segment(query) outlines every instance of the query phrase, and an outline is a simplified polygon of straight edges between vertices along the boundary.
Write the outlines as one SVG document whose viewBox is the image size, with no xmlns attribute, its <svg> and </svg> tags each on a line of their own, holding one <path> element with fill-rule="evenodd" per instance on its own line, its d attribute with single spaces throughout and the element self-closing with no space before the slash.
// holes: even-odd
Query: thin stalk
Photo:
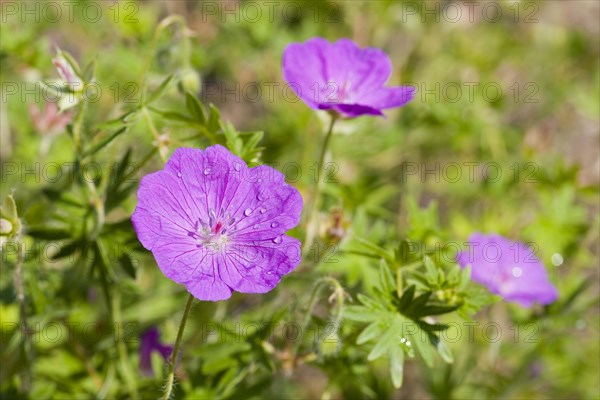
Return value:
<svg viewBox="0 0 600 400">
<path fill-rule="evenodd" d="M 318 214 L 321 186 L 322 186 L 321 177 L 321 173 L 329 144 L 333 132 L 333 128 L 337 119 L 336 115 L 332 115 L 330 123 L 323 142 L 316 171 L 316 182 L 312 198 L 312 203 L 309 212 L 308 221 L 306 231 L 306 236 L 304 244 L 305 250 L 310 247 L 316 235 L 318 228 Z"/>
<path fill-rule="evenodd" d="M 24 244 L 18 236 L 16 240 L 18 248 L 18 254 L 14 278 L 18 304 L 19 304 L 19 312 L 22 330 L 26 333 L 23 340 L 23 347 L 25 364 L 21 382 L 21 390 L 25 393 L 29 391 L 31 383 L 31 373 L 30 369 L 31 365 L 31 355 L 32 347 L 30 337 L 30 331 L 28 326 L 25 299 L 23 278 L 22 273 L 22 269 L 24 261 Z"/>
<path fill-rule="evenodd" d="M 194 300 L 194 295 L 190 294 L 186 303 L 181 322 L 179 328 L 174 348 L 169 361 L 169 370 L 167 378 L 167 382 L 163 396 L 163 400 L 168 400 L 170 397 L 172 392 L 174 381 L 175 369 L 179 351 L 182 337 L 189 314 L 192 305 Z"/>
<path fill-rule="evenodd" d="M 323 288 L 328 284 L 334 287 L 334 295 L 336 295 L 337 303 L 333 321 L 335 327 L 339 326 L 341 320 L 344 302 L 344 298 L 343 289 L 339 282 L 335 278 L 329 277 L 321 277 L 315 284 L 311 293 L 306 314 L 302 324 L 300 332 L 305 332 L 312 318 L 312 314 Z M 293 356 L 295 358 L 300 348 L 301 342 L 300 339 L 295 345 L 293 349 Z"/>
</svg>

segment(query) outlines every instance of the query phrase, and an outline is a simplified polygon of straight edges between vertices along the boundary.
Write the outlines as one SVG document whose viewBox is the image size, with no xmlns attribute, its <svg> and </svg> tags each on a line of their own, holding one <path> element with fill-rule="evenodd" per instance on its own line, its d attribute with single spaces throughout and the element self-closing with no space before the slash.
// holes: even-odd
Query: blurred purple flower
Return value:
<svg viewBox="0 0 600 400">
<path fill-rule="evenodd" d="M 471 274 L 472 280 L 485 286 L 493 293 L 502 296 L 505 300 L 518 303 L 524 307 L 529 307 L 534 303 L 549 304 L 556 300 L 558 296 L 557 290 L 549 281 L 544 265 L 535 255 L 532 249 L 524 243 L 514 242 L 499 235 L 493 234 L 487 235 L 479 233 L 473 233 L 469 239 L 469 249 L 461 252 L 457 256 L 457 261 L 462 268 L 471 265 Z"/>
<path fill-rule="evenodd" d="M 392 66 L 390 59 L 382 50 L 375 48 L 362 49 L 349 39 L 341 39 L 333 44 L 322 38 L 313 38 L 303 43 L 293 43 L 287 46 L 283 55 L 283 74 L 286 81 L 299 97 L 313 109 L 333 110 L 347 117 L 355 117 L 363 115 L 383 115 L 381 110 L 403 106 L 414 97 L 415 89 L 409 86 L 391 87 L 384 87 L 391 74 Z"/>
<path fill-rule="evenodd" d="M 187 290 L 200 300 L 218 301 L 229 298 L 234 290 L 245 293 L 264 293 L 273 289 L 283 276 L 293 270 L 300 261 L 300 241 L 283 234 L 298 224 L 303 204 L 299 191 L 285 183 L 283 174 L 267 166 L 247 167 L 245 162 L 217 144 L 204 150 L 185 148 L 177 149 L 162 170 L 143 177 L 138 193 L 138 203 L 132 221 L 138 237 L 144 247 L 152 252 L 160 269 L 170 279 L 186 286 Z"/>
<path fill-rule="evenodd" d="M 153 376 L 152 359 L 152 352 L 156 351 L 160 353 L 163 358 L 167 361 L 173 350 L 173 346 L 161 344 L 159 337 L 159 331 L 154 325 L 145 331 L 141 338 L 140 351 L 140 369 L 142 373 L 147 376 Z"/>
</svg>

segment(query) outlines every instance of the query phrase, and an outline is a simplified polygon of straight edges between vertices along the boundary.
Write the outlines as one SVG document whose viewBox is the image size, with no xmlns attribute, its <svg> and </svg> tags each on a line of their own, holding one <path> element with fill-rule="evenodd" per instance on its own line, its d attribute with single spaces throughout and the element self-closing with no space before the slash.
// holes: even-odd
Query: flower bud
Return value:
<svg viewBox="0 0 600 400">
<path fill-rule="evenodd" d="M 62 51 L 58 50 L 57 56 L 52 59 L 52 61 L 62 79 L 65 83 L 67 87 L 74 91 L 79 91 L 83 90 L 83 82 L 76 72 L 77 66 L 74 66 L 72 61 L 69 60 L 70 57 L 66 56 Z"/>
<path fill-rule="evenodd" d="M 184 92 L 189 92 L 195 94 L 199 92 L 201 84 L 201 80 L 199 74 L 192 68 L 185 68 L 180 71 L 180 79 L 179 88 Z"/>
</svg>

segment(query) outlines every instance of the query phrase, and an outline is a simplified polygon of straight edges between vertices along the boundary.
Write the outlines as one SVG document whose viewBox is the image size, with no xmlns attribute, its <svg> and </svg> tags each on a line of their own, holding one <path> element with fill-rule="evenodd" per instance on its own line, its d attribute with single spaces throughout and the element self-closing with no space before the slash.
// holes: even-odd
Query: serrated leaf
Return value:
<svg viewBox="0 0 600 400">
<path fill-rule="evenodd" d="M 356 341 L 357 344 L 360 345 L 365 343 L 376 337 L 381 335 L 384 329 L 382 325 L 381 321 L 374 321 L 365 328 L 358 337 Z"/>
</svg>

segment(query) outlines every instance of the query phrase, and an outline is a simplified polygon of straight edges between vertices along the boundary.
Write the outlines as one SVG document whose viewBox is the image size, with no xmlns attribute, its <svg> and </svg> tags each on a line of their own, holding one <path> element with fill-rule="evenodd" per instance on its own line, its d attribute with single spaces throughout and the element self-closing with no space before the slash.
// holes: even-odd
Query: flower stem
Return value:
<svg viewBox="0 0 600 400">
<path fill-rule="evenodd" d="M 175 369 L 179 351 L 181 341 L 189 313 L 194 300 L 194 295 L 190 294 L 186 303 L 181 322 L 179 328 L 176 340 L 173 351 L 170 358 L 169 365 L 169 370 L 167 378 L 167 382 L 163 396 L 163 400 L 168 400 L 172 392 L 174 381 Z"/>
<path fill-rule="evenodd" d="M 324 139 L 316 171 L 316 181 L 312 198 L 312 202 L 309 213 L 308 222 L 306 230 L 306 236 L 304 245 L 305 249 L 309 248 L 317 233 L 318 227 L 318 216 L 319 200 L 322 182 L 321 181 L 321 173 L 329 144 L 333 131 L 334 125 L 337 119 L 336 115 L 332 114 L 330 123 Z"/>
<path fill-rule="evenodd" d="M 301 326 L 301 332 L 306 332 L 307 329 L 312 317 L 313 310 L 319 298 L 320 293 L 327 284 L 334 287 L 334 294 L 337 300 L 335 310 L 332 321 L 336 330 L 338 329 L 342 317 L 344 304 L 344 292 L 340 283 L 334 277 L 323 277 L 315 282 L 309 299 L 308 308 L 305 317 Z M 301 345 L 301 340 L 297 341 L 293 349 L 294 358 L 297 355 Z"/>
</svg>

